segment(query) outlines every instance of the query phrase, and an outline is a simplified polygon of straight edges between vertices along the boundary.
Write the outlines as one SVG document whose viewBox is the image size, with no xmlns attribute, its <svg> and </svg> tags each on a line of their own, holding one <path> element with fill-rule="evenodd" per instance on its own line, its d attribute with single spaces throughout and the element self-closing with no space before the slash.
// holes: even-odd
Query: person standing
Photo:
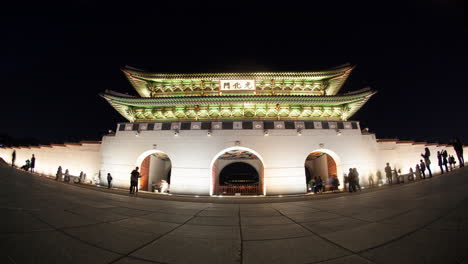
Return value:
<svg viewBox="0 0 468 264">
<path fill-rule="evenodd" d="M 422 177 L 420 166 L 421 165 L 417 164 L 415 170 L 415 178 L 419 180 L 423 178 Z"/>
<path fill-rule="evenodd" d="M 421 154 L 421 155 L 424 159 L 425 164 L 428 171 L 429 177 L 432 178 L 432 173 L 430 167 L 431 162 L 430 159 L 430 151 L 428 147 L 425 147 L 425 153 Z"/>
<path fill-rule="evenodd" d="M 357 190 L 358 188 L 360 192 L 361 190 L 360 181 L 359 174 L 357 170 L 357 168 L 353 168 L 354 175 L 355 181 L 355 190 L 357 186 Z"/>
<path fill-rule="evenodd" d="M 414 181 L 414 172 L 412 168 L 409 169 L 408 177 L 408 181 Z"/>
<path fill-rule="evenodd" d="M 355 175 L 352 167 L 351 169 L 350 167 L 348 175 L 348 180 L 349 186 L 348 188 L 349 192 L 356 192 L 355 177 Z"/>
<path fill-rule="evenodd" d="M 373 175 L 374 174 L 370 173 L 368 179 L 368 183 L 370 188 L 374 187 L 374 180 Z"/>
<path fill-rule="evenodd" d="M 31 172 L 35 173 L 34 172 L 35 168 L 35 163 L 36 159 L 34 155 L 35 154 L 32 154 L 31 163 L 30 167 L 31 165 Z"/>
<path fill-rule="evenodd" d="M 453 144 L 453 146 L 459 161 L 459 167 L 464 167 L 463 147 L 463 145 L 459 138 L 456 138 Z"/>
<path fill-rule="evenodd" d="M 390 166 L 389 167 L 389 163 L 387 163 L 385 169 L 386 176 L 388 184 L 392 184 L 393 183 L 392 178 L 392 170 Z"/>
<path fill-rule="evenodd" d="M 139 167 L 136 167 L 131 173 L 130 193 L 131 195 L 138 192 L 137 184 L 138 186 L 138 178 L 140 178 L 141 177 L 139 171 L 138 173 Z"/>
<path fill-rule="evenodd" d="M 426 177 L 425 173 L 426 167 L 426 166 L 423 160 L 420 160 L 420 167 L 422 175 L 422 179 L 425 179 Z"/>
<path fill-rule="evenodd" d="M 62 174 L 63 176 L 62 169 L 62 168 L 63 167 L 59 166 L 56 174 L 56 179 L 57 181 L 61 181 L 62 179 Z"/>
<path fill-rule="evenodd" d="M 446 173 L 447 172 L 449 171 L 448 168 L 447 163 L 448 165 L 448 154 L 446 150 L 443 150 L 441 154 L 442 154 L 442 158 L 443 164 L 445 168 Z"/>
<path fill-rule="evenodd" d="M 344 191 L 348 191 L 349 187 L 348 188 L 349 182 L 349 180 L 347 175 L 346 174 L 345 172 L 343 177 L 344 181 Z"/>
<path fill-rule="evenodd" d="M 379 185 L 383 184 L 382 175 L 380 170 L 379 169 L 376 173 L 377 181 L 377 185 L 381 186 Z"/>
<path fill-rule="evenodd" d="M 438 164 L 440 168 L 441 172 L 441 174 L 444 174 L 443 166 L 442 155 L 440 151 L 437 151 L 437 154 Z"/>
<path fill-rule="evenodd" d="M 108 189 L 112 188 L 111 187 L 111 184 L 113 179 L 110 173 L 107 174 Z"/>
<path fill-rule="evenodd" d="M 16 166 L 14 164 L 16 160 L 16 150 L 13 150 L 12 155 L 12 167 Z"/>
</svg>

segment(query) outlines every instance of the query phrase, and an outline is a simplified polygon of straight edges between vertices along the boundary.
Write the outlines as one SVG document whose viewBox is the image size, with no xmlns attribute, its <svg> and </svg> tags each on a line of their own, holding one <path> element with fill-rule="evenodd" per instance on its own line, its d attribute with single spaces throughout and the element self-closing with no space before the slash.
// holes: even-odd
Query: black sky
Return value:
<svg viewBox="0 0 468 264">
<path fill-rule="evenodd" d="M 126 2 L 113 2 L 109 4 L 98 4 L 94 1 L 78 1 L 68 5 L 27 4 L 3 8 L 0 20 L 3 29 L 0 45 L 1 122 L 0 132 L 15 137 L 36 137 L 43 143 L 86 140 L 98 140 L 109 129 L 115 129 L 116 123 L 126 121 L 97 94 L 107 89 L 137 94 L 119 69 L 125 65 L 161 72 L 274 71 L 308 71 L 325 69 L 349 62 L 357 66 L 341 92 L 360 89 L 369 86 L 379 92 L 351 119 L 360 121 L 362 127 L 368 127 L 380 138 L 393 138 L 447 142 L 455 135 L 468 143 L 467 106 L 466 28 L 463 28 L 463 8 L 439 0 L 426 5 L 386 3 L 379 1 L 357 4 L 349 0 L 345 4 L 329 1 L 324 5 L 311 1 L 306 5 L 286 1 L 242 4 L 238 2 L 218 2 L 208 4 L 192 0 L 189 4 L 172 1 L 171 4 Z"/>
</svg>

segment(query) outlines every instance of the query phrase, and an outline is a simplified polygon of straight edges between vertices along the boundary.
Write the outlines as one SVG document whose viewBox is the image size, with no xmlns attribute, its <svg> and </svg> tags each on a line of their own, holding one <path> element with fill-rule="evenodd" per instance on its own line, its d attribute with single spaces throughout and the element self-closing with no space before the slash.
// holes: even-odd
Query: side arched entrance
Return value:
<svg viewBox="0 0 468 264">
<path fill-rule="evenodd" d="M 326 191 L 331 189 L 337 179 L 342 186 L 341 167 L 341 163 L 339 157 L 333 152 L 329 150 L 325 149 L 318 149 L 320 150 L 315 150 L 308 154 L 305 160 L 304 166 L 305 168 L 305 182 L 307 186 L 308 192 L 313 191 L 313 187 L 309 184 L 313 178 L 316 182 L 319 179 L 321 179 L 323 183 L 323 189 Z"/>
<path fill-rule="evenodd" d="M 172 164 L 170 159 L 168 155 L 164 152 L 155 150 L 151 150 L 146 152 L 139 156 L 135 165 L 140 167 L 140 172 L 139 189 L 141 190 L 153 192 L 170 192 L 171 174 Z"/>
</svg>

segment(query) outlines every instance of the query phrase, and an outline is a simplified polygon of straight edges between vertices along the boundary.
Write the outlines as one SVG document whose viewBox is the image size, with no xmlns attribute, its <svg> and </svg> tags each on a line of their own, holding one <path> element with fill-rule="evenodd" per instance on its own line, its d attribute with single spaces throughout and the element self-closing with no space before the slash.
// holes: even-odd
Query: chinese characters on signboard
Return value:
<svg viewBox="0 0 468 264">
<path fill-rule="evenodd" d="M 240 91 L 247 90 L 254 91 L 255 89 L 255 81 L 253 80 L 220 80 L 220 90 L 223 91 Z"/>
</svg>

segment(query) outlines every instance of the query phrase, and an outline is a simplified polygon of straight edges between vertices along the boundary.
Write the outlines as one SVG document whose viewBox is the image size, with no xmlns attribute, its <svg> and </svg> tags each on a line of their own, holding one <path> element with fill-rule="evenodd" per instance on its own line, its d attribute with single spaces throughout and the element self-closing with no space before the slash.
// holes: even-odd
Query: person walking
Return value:
<svg viewBox="0 0 468 264">
<path fill-rule="evenodd" d="M 112 188 L 111 187 L 111 184 L 113 179 L 110 173 L 107 174 L 108 189 Z"/>
<path fill-rule="evenodd" d="M 449 171 L 448 168 L 447 163 L 448 165 L 448 154 L 446 150 L 443 150 L 441 154 L 442 154 L 442 162 L 445 168 L 446 173 L 447 172 Z"/>
<path fill-rule="evenodd" d="M 426 166 L 423 160 L 420 160 L 420 167 L 422 175 L 422 179 L 425 179 L 426 177 L 425 173 L 426 167 Z"/>
<path fill-rule="evenodd" d="M 34 154 L 32 154 L 31 163 L 30 167 L 31 165 L 31 172 L 35 173 L 34 172 L 35 168 L 35 163 L 36 159 Z"/>
<path fill-rule="evenodd" d="M 425 147 L 425 153 L 421 154 L 421 155 L 424 159 L 425 164 L 426 166 L 427 171 L 428 169 L 429 178 L 432 178 L 432 173 L 430 167 L 431 162 L 430 159 L 430 151 L 428 147 Z"/>
<path fill-rule="evenodd" d="M 387 181 L 388 184 L 392 184 L 393 183 L 392 178 L 392 170 L 389 164 L 390 163 L 387 163 L 385 169 L 385 170 Z"/>
<path fill-rule="evenodd" d="M 442 155 L 440 151 L 437 151 L 437 154 L 438 164 L 440 168 L 441 172 L 441 174 L 444 174 L 443 166 Z"/>
<path fill-rule="evenodd" d="M 16 150 L 13 150 L 12 155 L 12 161 L 11 166 L 14 167 L 16 166 L 14 165 L 16 160 Z"/>
<path fill-rule="evenodd" d="M 138 173 L 139 167 L 136 167 L 131 173 L 130 193 L 131 194 L 136 194 L 138 191 L 138 186 L 137 188 L 138 182 L 138 178 L 140 178 L 141 177 L 139 171 Z"/>
<path fill-rule="evenodd" d="M 463 147 L 463 145 L 459 138 L 456 138 L 452 144 L 458 158 L 459 162 L 459 168 L 464 167 Z"/>
</svg>

